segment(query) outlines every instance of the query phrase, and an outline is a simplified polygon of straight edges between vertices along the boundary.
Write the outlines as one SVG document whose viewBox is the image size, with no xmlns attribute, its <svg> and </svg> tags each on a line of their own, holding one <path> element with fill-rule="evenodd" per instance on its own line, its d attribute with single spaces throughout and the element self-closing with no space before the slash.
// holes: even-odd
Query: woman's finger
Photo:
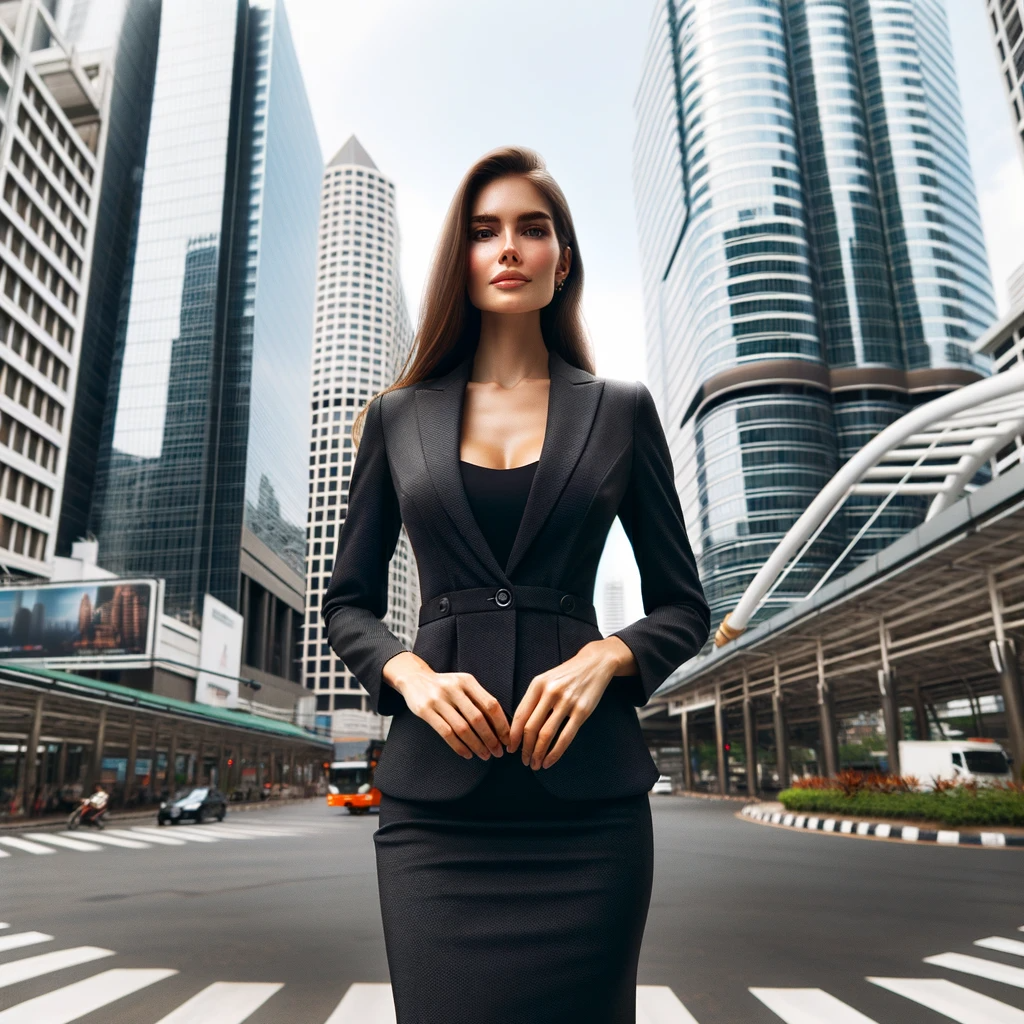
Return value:
<svg viewBox="0 0 1024 1024">
<path fill-rule="evenodd" d="M 470 698 L 486 717 L 500 743 L 504 744 L 508 742 L 510 729 L 508 721 L 504 711 L 496 697 L 488 691 L 471 675 L 466 673 L 468 683 L 466 692 Z"/>
<path fill-rule="evenodd" d="M 522 755 L 523 763 L 529 765 L 532 760 L 533 754 L 540 730 L 552 709 L 553 699 L 547 691 L 542 691 L 534 708 L 523 728 Z"/>
<path fill-rule="evenodd" d="M 539 769 L 563 721 L 568 717 L 569 711 L 562 705 L 556 705 L 540 728 L 531 759 L 531 767 L 535 770 Z"/>
<path fill-rule="evenodd" d="M 547 769 L 557 762 L 575 737 L 585 718 L 585 717 L 577 713 L 570 716 L 551 750 L 543 760 L 541 767 Z"/>
<path fill-rule="evenodd" d="M 462 691 L 456 691 L 451 695 L 456 708 L 485 746 L 492 755 L 497 756 L 502 749 L 501 745 L 491 728 L 487 719 L 483 712 L 473 701 L 468 694 Z"/>
<path fill-rule="evenodd" d="M 432 710 L 427 709 L 421 717 L 435 730 L 456 753 L 467 759 L 471 759 L 473 755 L 472 751 L 459 739 L 454 730 L 442 717 Z"/>
<path fill-rule="evenodd" d="M 485 760 L 490 757 L 490 753 L 481 739 L 474 731 L 456 707 L 447 703 L 441 703 L 434 709 L 447 722 L 461 741 L 475 754 Z"/>
<path fill-rule="evenodd" d="M 526 723 L 540 699 L 542 692 L 542 686 L 535 681 L 531 683 L 515 711 L 510 729 L 508 748 L 510 752 L 515 752 L 523 740 L 523 731 Z"/>
</svg>

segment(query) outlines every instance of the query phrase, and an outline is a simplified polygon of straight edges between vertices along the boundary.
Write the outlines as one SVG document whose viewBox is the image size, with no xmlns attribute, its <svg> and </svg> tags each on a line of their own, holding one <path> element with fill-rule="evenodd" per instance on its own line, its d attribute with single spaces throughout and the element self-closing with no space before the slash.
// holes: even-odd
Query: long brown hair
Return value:
<svg viewBox="0 0 1024 1024">
<path fill-rule="evenodd" d="M 467 286 L 468 248 L 472 207 L 481 189 L 494 180 L 510 175 L 521 176 L 533 183 L 550 205 L 560 252 L 567 246 L 572 250 L 570 269 L 562 288 L 556 291 L 551 302 L 540 310 L 541 329 L 546 346 L 556 351 L 569 363 L 594 374 L 593 358 L 581 311 L 584 274 L 572 217 L 564 194 L 537 152 L 526 147 L 506 146 L 487 153 L 470 168 L 461 181 L 450 204 L 435 250 L 423 294 L 416 337 L 396 382 L 370 398 L 429 379 L 442 376 L 475 350 L 480 338 L 481 312 L 469 300 Z M 368 401 L 352 424 L 353 443 L 358 446 Z"/>
</svg>

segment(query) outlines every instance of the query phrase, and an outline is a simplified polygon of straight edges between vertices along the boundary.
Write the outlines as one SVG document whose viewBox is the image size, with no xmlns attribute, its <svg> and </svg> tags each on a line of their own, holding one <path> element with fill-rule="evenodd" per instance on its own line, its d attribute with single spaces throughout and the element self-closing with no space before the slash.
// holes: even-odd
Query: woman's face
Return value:
<svg viewBox="0 0 1024 1024">
<path fill-rule="evenodd" d="M 479 310 L 500 313 L 525 313 L 544 307 L 552 301 L 555 284 L 567 275 L 572 254 L 568 247 L 561 253 L 552 220 L 550 206 L 536 186 L 523 176 L 508 176 L 493 181 L 480 190 L 470 213 L 467 286 L 470 300 Z M 512 280 L 500 280 L 505 275 L 512 275 Z"/>
</svg>

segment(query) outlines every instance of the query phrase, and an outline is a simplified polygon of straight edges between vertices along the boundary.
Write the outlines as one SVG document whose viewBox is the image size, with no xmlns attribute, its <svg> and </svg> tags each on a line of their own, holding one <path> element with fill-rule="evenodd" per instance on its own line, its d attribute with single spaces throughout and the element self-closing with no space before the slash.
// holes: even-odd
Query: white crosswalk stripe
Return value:
<svg viewBox="0 0 1024 1024">
<path fill-rule="evenodd" d="M 135 839 L 126 839 L 116 835 L 108 835 L 103 833 L 90 836 L 90 841 L 103 845 L 112 846 L 129 849 L 148 849 L 146 844 Z M 68 833 L 58 833 L 62 835 L 68 836 Z M 72 834 L 71 838 L 75 838 Z"/>
<path fill-rule="evenodd" d="M 99 845 L 75 838 L 49 833 L 28 833 L 32 841 L 53 845 L 61 848 L 73 850 L 77 852 L 92 852 L 99 851 L 103 848 Z"/>
<path fill-rule="evenodd" d="M 0 953 L 53 940 L 53 936 L 36 931 L 29 931 L 20 933 L 13 933 L 0 936 Z"/>
<path fill-rule="evenodd" d="M 33 998 L 0 1012 L 0 1024 L 66 1024 L 179 972 L 171 969 L 111 969 L 81 981 Z"/>
<path fill-rule="evenodd" d="M 699 1024 L 683 1005 L 671 988 L 667 986 L 637 985 L 636 1024 Z"/>
<path fill-rule="evenodd" d="M 186 826 L 174 828 L 172 837 L 188 842 L 210 843 L 219 841 L 214 837 L 194 831 L 192 827 Z M 131 831 L 138 834 L 139 838 L 145 839 L 150 835 L 163 835 L 167 833 L 155 827 L 133 826 Z"/>
<path fill-rule="evenodd" d="M 164 835 L 155 830 L 146 833 L 144 837 L 134 832 L 124 829 L 113 829 L 107 828 L 104 833 L 107 835 L 119 836 L 123 838 L 136 840 L 143 838 L 146 843 L 151 843 L 155 845 L 176 846 L 183 846 L 187 845 L 184 840 L 170 836 Z"/>
<path fill-rule="evenodd" d="M 1024 988 L 1024 969 L 972 956 L 955 953 L 946 953 L 924 958 L 924 962 L 949 969 L 1007 984 L 1019 988 Z"/>
<path fill-rule="evenodd" d="M 915 1002 L 962 1024 L 1024 1024 L 1024 1012 L 992 998 L 943 979 L 902 979 L 869 977 L 867 980 Z"/>
<path fill-rule="evenodd" d="M 811 988 L 750 988 L 749 991 L 787 1024 L 822 1024 L 827 1021 L 831 1024 L 877 1024 L 873 1020 L 822 990 Z"/>
<path fill-rule="evenodd" d="M 54 849 L 34 842 L 16 837 L 4 837 L 0 839 L 0 844 L 35 855 L 52 854 L 56 852 Z"/>
<path fill-rule="evenodd" d="M 1024 942 L 997 936 L 993 936 L 975 941 L 974 945 L 984 948 L 1019 956 L 1024 956 Z"/>
<path fill-rule="evenodd" d="M 17 983 L 70 967 L 76 966 L 109 956 L 114 955 L 114 951 L 92 946 L 81 946 L 23 958 L 0 966 L 0 989 Z"/>
<path fill-rule="evenodd" d="M 235 983 L 217 982 L 203 990 L 159 1021 L 158 1024 L 239 1024 L 250 1016 L 272 996 L 283 987 L 283 983 Z"/>
<path fill-rule="evenodd" d="M 396 1017 L 390 984 L 379 984 L 357 983 L 351 985 L 338 1005 L 324 1024 L 356 1024 L 361 1021 L 370 1024 L 395 1024 Z"/>
</svg>

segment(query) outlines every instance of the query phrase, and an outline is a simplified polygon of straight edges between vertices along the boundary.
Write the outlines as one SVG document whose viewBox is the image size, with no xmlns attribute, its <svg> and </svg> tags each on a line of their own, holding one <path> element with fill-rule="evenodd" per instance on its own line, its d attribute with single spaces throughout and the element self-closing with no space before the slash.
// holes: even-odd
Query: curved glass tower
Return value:
<svg viewBox="0 0 1024 1024">
<path fill-rule="evenodd" d="M 652 19 L 647 53 L 635 104 L 634 180 L 646 310 L 650 375 L 672 447 L 679 487 L 710 603 L 718 615 L 727 612 L 784 533 L 843 461 L 912 404 L 986 373 L 969 355 L 968 344 L 994 320 L 995 313 L 942 6 L 929 0 L 659 0 Z M 859 559 L 919 522 L 925 509 L 909 499 L 893 502 L 869 523 L 876 505 L 868 498 L 830 526 L 765 608 L 766 613 L 802 595 L 861 529 L 871 527 L 854 554 Z"/>
</svg>

